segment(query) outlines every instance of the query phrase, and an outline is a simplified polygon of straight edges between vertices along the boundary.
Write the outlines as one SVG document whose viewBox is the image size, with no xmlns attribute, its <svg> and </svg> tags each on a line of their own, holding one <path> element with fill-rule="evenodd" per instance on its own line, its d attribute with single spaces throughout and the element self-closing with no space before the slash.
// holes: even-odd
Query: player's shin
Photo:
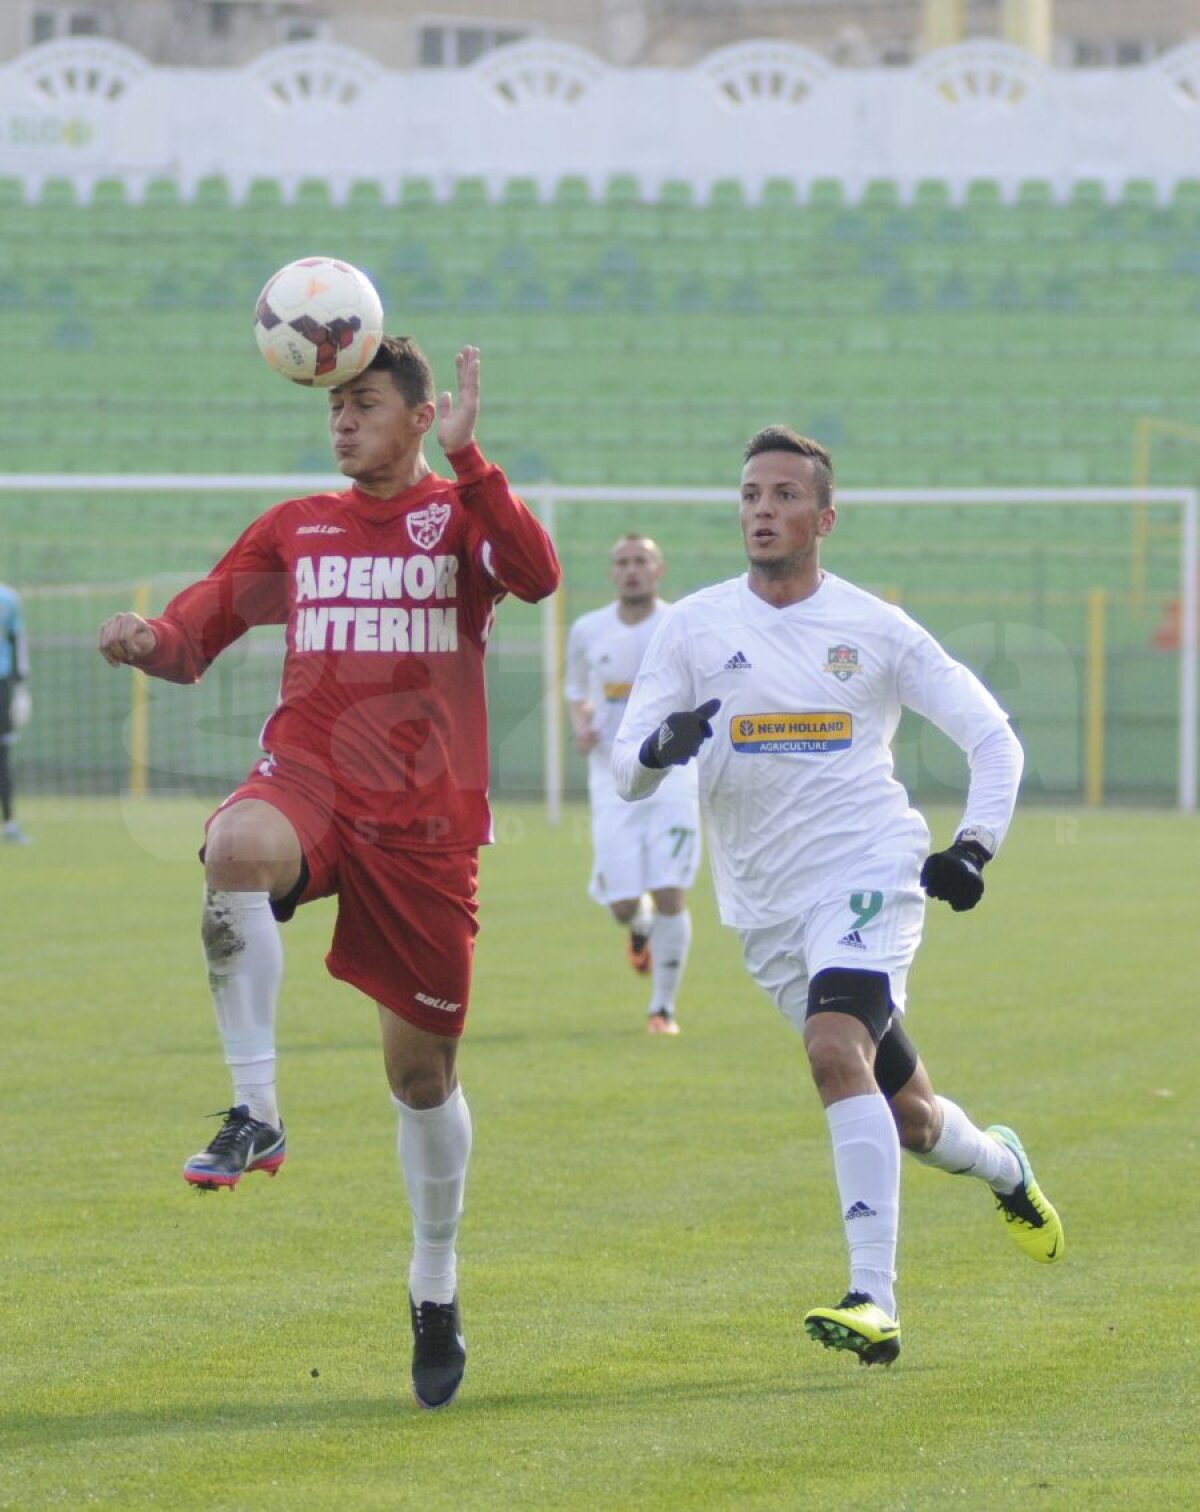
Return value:
<svg viewBox="0 0 1200 1512">
<path fill-rule="evenodd" d="M 666 1012 L 673 1015 L 681 981 L 686 965 L 692 937 L 692 923 L 689 910 L 685 909 L 675 914 L 659 913 L 654 926 L 652 960 L 652 1012 Z"/>
<path fill-rule="evenodd" d="M 879 1092 L 850 1097 L 828 1105 L 826 1112 L 833 1148 L 834 1163 L 850 1259 L 850 1290 L 868 1295 L 891 1319 L 896 1317 L 894 1290 L 899 1204 L 900 1148 L 897 1132 L 885 1099 Z"/>
<path fill-rule="evenodd" d="M 414 1109 L 394 1098 L 399 1114 L 398 1150 L 412 1215 L 414 1243 L 409 1279 L 411 1297 L 418 1306 L 421 1302 L 452 1303 L 456 1292 L 456 1237 L 462 1209 L 472 1135 L 470 1113 L 460 1086 L 456 1088 L 445 1102 L 434 1108 Z"/>
<path fill-rule="evenodd" d="M 279 927 L 271 911 L 268 892 L 238 892 L 206 889 L 202 917 L 202 940 L 220 1036 L 233 1081 L 233 1106 L 247 1106 L 251 1117 L 278 1128 L 280 1121 L 276 1092 L 275 1024 L 278 995 L 284 967 Z"/>
</svg>

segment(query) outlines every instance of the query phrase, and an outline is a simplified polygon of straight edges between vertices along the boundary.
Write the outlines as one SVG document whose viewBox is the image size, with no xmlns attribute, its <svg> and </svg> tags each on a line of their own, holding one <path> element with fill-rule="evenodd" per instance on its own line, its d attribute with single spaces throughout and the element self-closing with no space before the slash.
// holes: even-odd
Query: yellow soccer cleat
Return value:
<svg viewBox="0 0 1200 1512">
<path fill-rule="evenodd" d="M 890 1365 L 898 1357 L 900 1350 L 900 1326 L 865 1294 L 860 1292 L 849 1292 L 836 1307 L 812 1309 L 804 1318 L 804 1328 L 812 1339 L 828 1348 L 851 1351 L 863 1365 Z"/>
<path fill-rule="evenodd" d="M 1028 1158 L 1017 1135 L 1006 1126 L 992 1125 L 984 1132 L 1010 1149 L 1017 1159 L 1021 1170 L 1021 1184 L 1010 1195 L 993 1191 L 997 1206 L 1013 1238 L 1024 1253 L 1040 1263 L 1052 1263 L 1062 1259 L 1065 1252 L 1065 1238 L 1062 1224 L 1055 1209 L 1044 1196 L 1033 1175 Z"/>
</svg>

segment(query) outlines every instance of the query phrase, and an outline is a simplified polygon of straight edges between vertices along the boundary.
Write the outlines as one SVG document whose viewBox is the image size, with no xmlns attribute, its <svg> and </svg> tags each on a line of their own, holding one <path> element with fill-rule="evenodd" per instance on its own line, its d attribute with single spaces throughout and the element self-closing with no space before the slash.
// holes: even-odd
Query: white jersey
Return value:
<svg viewBox="0 0 1200 1512">
<path fill-rule="evenodd" d="M 616 602 L 581 616 L 571 627 L 567 643 L 565 693 L 569 701 L 589 701 L 593 708 L 593 725 L 601 738 L 588 755 L 589 796 L 593 804 L 620 803 L 611 773 L 611 752 L 641 661 L 655 633 L 674 606 L 658 599 L 651 614 L 634 625 L 621 620 Z M 698 779 L 694 768 L 673 771 L 668 785 L 673 795 L 698 794 Z"/>
<path fill-rule="evenodd" d="M 648 647 L 613 747 L 612 766 L 616 789 L 628 800 L 653 792 L 664 774 L 641 765 L 638 747 L 668 714 L 720 698 L 712 730 L 695 763 L 721 918 L 737 928 L 755 928 L 799 914 L 868 858 L 912 854 L 914 867 L 929 847 L 929 830 L 894 774 L 890 745 L 905 705 L 936 724 L 968 754 L 971 777 L 963 823 L 985 827 L 1001 841 L 1011 820 L 1023 757 L 1003 710 L 973 673 L 949 657 L 931 635 L 899 609 L 827 572 L 815 593 L 799 603 L 776 609 L 751 591 L 746 575 L 700 591 L 676 604 Z"/>
</svg>

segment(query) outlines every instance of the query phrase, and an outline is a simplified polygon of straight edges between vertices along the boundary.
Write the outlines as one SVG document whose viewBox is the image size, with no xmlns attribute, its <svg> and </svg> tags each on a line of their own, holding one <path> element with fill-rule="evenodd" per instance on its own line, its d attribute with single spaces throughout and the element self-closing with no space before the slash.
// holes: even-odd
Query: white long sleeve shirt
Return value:
<svg viewBox="0 0 1200 1512">
<path fill-rule="evenodd" d="M 632 625 L 621 620 L 616 602 L 582 615 L 571 627 L 567 641 L 565 695 L 569 702 L 588 701 L 593 707 L 592 723 L 601 738 L 588 755 L 589 796 L 592 803 L 624 808 L 615 791 L 611 769 L 612 742 L 618 730 L 642 659 L 655 632 L 674 606 L 659 599 L 652 614 Z M 698 785 L 694 765 L 672 769 L 666 786 L 674 793 L 697 795 Z"/>
<path fill-rule="evenodd" d="M 929 830 L 894 773 L 891 745 L 904 706 L 930 720 L 965 751 L 971 774 L 962 823 L 989 829 L 1000 844 L 1011 822 L 1023 763 L 1022 750 L 1002 708 L 973 672 L 951 658 L 931 635 L 902 611 L 826 571 L 815 594 L 798 603 L 778 609 L 752 593 L 745 574 L 678 601 L 647 648 L 612 749 L 612 774 L 617 791 L 628 801 L 653 793 L 666 773 L 641 765 L 638 748 L 668 715 L 718 697 L 722 705 L 712 720 L 714 735 L 697 756 L 702 810 L 721 917 L 727 925 L 746 929 L 780 921 L 809 907 L 869 857 L 912 853 L 915 867 L 930 847 Z"/>
</svg>

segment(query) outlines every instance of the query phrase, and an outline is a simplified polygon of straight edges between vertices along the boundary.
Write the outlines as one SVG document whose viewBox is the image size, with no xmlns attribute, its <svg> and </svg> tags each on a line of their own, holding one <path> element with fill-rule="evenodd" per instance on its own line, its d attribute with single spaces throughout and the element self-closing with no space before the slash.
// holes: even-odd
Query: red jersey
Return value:
<svg viewBox="0 0 1200 1512">
<path fill-rule="evenodd" d="M 138 666 L 149 674 L 184 683 L 197 680 L 221 651 L 255 625 L 286 624 L 286 652 L 279 701 L 262 732 L 263 771 L 299 766 L 328 793 L 332 809 L 364 826 L 364 837 L 398 848 L 471 848 L 489 840 L 487 711 L 483 659 L 494 610 L 507 592 L 535 603 L 555 590 L 562 576 L 553 545 L 539 522 L 510 490 L 505 476 L 472 445 L 451 455 L 455 482 L 432 475 L 386 501 L 353 488 L 278 503 L 252 523 L 206 578 L 179 593 L 151 625 L 157 636 L 155 651 Z"/>
</svg>

